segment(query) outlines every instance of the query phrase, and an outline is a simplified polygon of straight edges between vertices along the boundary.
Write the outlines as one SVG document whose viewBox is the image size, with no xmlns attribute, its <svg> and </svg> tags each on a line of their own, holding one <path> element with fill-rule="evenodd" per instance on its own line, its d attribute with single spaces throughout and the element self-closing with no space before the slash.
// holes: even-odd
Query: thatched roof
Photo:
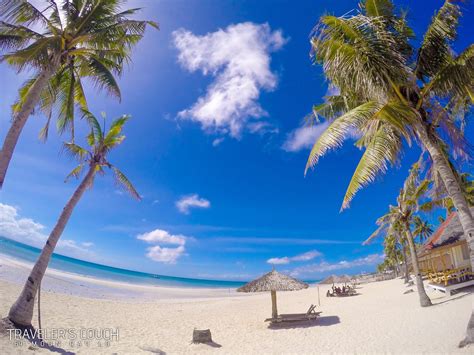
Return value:
<svg viewBox="0 0 474 355">
<path fill-rule="evenodd" d="M 446 219 L 439 227 L 436 231 L 424 244 L 421 249 L 423 251 L 434 249 L 438 247 L 453 243 L 460 240 L 465 240 L 463 229 L 458 216 L 456 212 L 452 212 Z M 471 207 L 471 213 L 474 213 L 474 207 Z"/>
<path fill-rule="evenodd" d="M 339 282 L 343 282 L 346 283 L 351 282 L 352 279 L 351 278 L 349 275 L 346 274 L 339 277 Z"/>
<path fill-rule="evenodd" d="M 343 282 L 345 281 L 340 281 L 340 278 L 336 275 L 330 275 L 320 282 L 320 284 L 331 284 L 336 283 Z"/>
<path fill-rule="evenodd" d="M 270 272 L 257 279 L 252 281 L 237 289 L 238 292 L 252 292 L 275 291 L 293 291 L 308 288 L 308 284 L 295 279 L 289 276 L 285 275 L 274 270 Z"/>
</svg>

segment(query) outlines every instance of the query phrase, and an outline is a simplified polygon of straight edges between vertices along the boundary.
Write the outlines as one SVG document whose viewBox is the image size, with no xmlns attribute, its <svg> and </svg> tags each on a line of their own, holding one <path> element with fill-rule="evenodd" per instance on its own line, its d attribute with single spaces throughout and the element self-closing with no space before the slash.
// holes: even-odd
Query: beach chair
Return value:
<svg viewBox="0 0 474 355">
<path fill-rule="evenodd" d="M 322 312 L 317 312 L 315 311 L 316 305 L 311 305 L 306 313 L 294 314 L 281 314 L 276 318 L 269 318 L 264 321 L 266 322 L 268 321 L 272 323 L 295 322 L 304 321 L 309 321 L 317 319 Z"/>
</svg>

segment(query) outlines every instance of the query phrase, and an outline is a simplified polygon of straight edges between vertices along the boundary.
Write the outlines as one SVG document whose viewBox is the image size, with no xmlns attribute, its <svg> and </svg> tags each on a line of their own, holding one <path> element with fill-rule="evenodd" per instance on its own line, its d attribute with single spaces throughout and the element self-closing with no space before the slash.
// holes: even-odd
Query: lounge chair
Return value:
<svg viewBox="0 0 474 355">
<path fill-rule="evenodd" d="M 315 311 L 316 305 L 311 305 L 306 313 L 294 314 L 281 314 L 276 318 L 269 318 L 265 320 L 265 322 L 270 321 L 268 322 L 275 323 L 289 322 L 308 321 L 314 320 L 323 312 L 317 312 Z"/>
</svg>

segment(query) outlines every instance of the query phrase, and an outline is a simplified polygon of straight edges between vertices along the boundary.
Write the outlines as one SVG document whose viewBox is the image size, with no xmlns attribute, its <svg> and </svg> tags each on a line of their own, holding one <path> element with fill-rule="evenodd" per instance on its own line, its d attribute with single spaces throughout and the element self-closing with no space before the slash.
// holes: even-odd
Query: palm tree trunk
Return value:
<svg viewBox="0 0 474 355">
<path fill-rule="evenodd" d="M 429 135 L 425 127 L 418 127 L 417 132 L 421 142 L 428 151 L 432 159 L 433 163 L 443 182 L 450 198 L 451 198 L 456 209 L 469 247 L 471 267 L 474 271 L 474 221 L 467 201 L 464 196 L 459 182 L 456 178 L 444 154 L 438 146 Z M 470 319 L 467 327 L 465 339 L 458 345 L 461 347 L 474 343 L 474 305 L 473 307 Z"/>
<path fill-rule="evenodd" d="M 8 318 L 15 324 L 21 326 L 31 326 L 32 319 L 33 315 L 34 303 L 38 288 L 42 280 L 55 247 L 75 207 L 86 189 L 90 186 L 94 176 L 96 164 L 94 163 L 90 165 L 88 172 L 67 203 L 62 212 L 41 253 L 32 270 L 17 301 L 11 307 Z"/>
<path fill-rule="evenodd" d="M 13 118 L 12 123 L 7 133 L 1 150 L 0 151 L 0 189 L 2 188 L 8 168 L 10 162 L 20 135 L 29 117 L 32 113 L 35 107 L 39 103 L 41 93 L 46 86 L 54 71 L 54 65 L 52 64 L 41 72 L 29 90 L 24 103 L 21 107 L 20 111 Z"/>
<path fill-rule="evenodd" d="M 420 273 L 417 255 L 412 233 L 410 229 L 410 225 L 407 221 L 405 224 L 407 238 L 410 251 L 413 270 L 415 275 L 415 279 L 420 301 L 420 305 L 423 307 L 431 306 L 432 304 L 430 299 L 427 295 L 424 286 L 421 273 Z"/>
<path fill-rule="evenodd" d="M 409 281 L 408 266 L 407 261 L 407 257 L 406 252 L 405 245 L 401 243 L 401 253 L 402 251 L 403 262 L 405 270 L 404 269 L 405 277 L 405 283 L 408 283 Z"/>
</svg>

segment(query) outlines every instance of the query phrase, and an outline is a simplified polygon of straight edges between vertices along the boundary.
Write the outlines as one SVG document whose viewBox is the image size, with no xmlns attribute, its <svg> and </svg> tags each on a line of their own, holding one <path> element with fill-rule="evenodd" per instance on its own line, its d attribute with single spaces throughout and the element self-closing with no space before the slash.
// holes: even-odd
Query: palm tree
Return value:
<svg viewBox="0 0 474 355">
<path fill-rule="evenodd" d="M 435 183 L 431 193 L 433 199 L 425 205 L 422 210 L 431 210 L 437 207 L 443 207 L 446 211 L 446 217 L 451 213 L 455 211 L 453 200 L 447 195 L 444 187 L 441 183 L 434 179 Z M 474 181 L 470 173 L 464 173 L 458 174 L 456 176 L 459 182 L 461 190 L 467 202 L 470 207 L 474 206 Z"/>
<path fill-rule="evenodd" d="M 431 306 L 431 302 L 425 291 L 421 273 L 419 267 L 418 259 L 414 240 L 414 236 L 411 229 L 414 222 L 414 213 L 418 210 L 421 198 L 426 194 L 430 184 L 429 180 L 420 180 L 418 163 L 415 163 L 411 169 L 409 175 L 404 184 L 397 199 L 397 206 L 390 206 L 388 213 L 378 219 L 377 223 L 379 226 L 377 229 L 363 244 L 369 243 L 372 239 L 384 233 L 392 234 L 396 233 L 395 229 L 400 229 L 404 232 L 409 248 L 412 266 L 415 277 L 421 307 Z"/>
<path fill-rule="evenodd" d="M 123 126 L 130 116 L 123 116 L 114 121 L 108 131 L 105 131 L 105 127 L 101 127 L 95 116 L 85 110 L 84 115 L 91 127 L 91 131 L 87 138 L 87 142 L 90 147 L 89 151 L 72 142 L 64 144 L 64 150 L 79 161 L 79 165 L 71 171 L 67 178 L 74 177 L 78 178 L 83 170 L 87 167 L 87 172 L 79 185 L 67 203 L 62 212 L 28 278 L 20 295 L 9 311 L 9 319 L 15 324 L 21 326 L 31 326 L 35 298 L 40 284 L 44 275 L 53 251 L 71 216 L 75 207 L 86 190 L 91 187 L 97 172 L 101 175 L 105 173 L 104 169 L 107 168 L 113 171 L 116 181 L 136 199 L 140 199 L 140 196 L 124 174 L 106 159 L 110 151 L 122 143 L 125 137 L 122 133 Z"/>
<path fill-rule="evenodd" d="M 387 235 L 384 240 L 384 251 L 386 264 L 395 271 L 397 278 L 400 271 L 400 255 L 401 253 L 399 249 L 400 244 L 396 236 L 392 234 L 393 235 Z"/>
<path fill-rule="evenodd" d="M 424 220 L 419 216 L 415 216 L 413 217 L 414 229 L 413 234 L 417 237 L 419 238 L 419 242 L 422 244 L 425 240 L 429 238 L 433 232 L 432 226 L 431 225 L 428 221 Z"/>
<path fill-rule="evenodd" d="M 405 18 L 405 13 L 398 13 L 390 0 L 366 0 L 361 3 L 360 10 L 357 14 L 341 17 L 323 16 L 316 27 L 311 41 L 315 62 L 322 65 L 325 75 L 338 94 L 327 97 L 324 104 L 314 107 L 315 116 L 329 120 L 328 128 L 320 135 L 311 152 L 307 163 L 306 170 L 316 165 L 320 157 L 332 149 L 339 148 L 348 136 L 360 135 L 355 146 L 365 150 L 349 184 L 341 207 L 346 209 L 358 190 L 375 180 L 378 175 L 386 172 L 389 165 L 397 164 L 404 140 L 410 145 L 413 140 L 429 153 L 435 172 L 443 182 L 446 191 L 458 213 L 465 234 L 469 243 L 471 263 L 474 267 L 474 221 L 455 172 L 449 162 L 448 147 L 453 156 L 468 157 L 468 145 L 463 135 L 464 120 L 471 109 L 474 96 L 474 44 L 456 54 L 451 45 L 456 37 L 458 22 L 461 15 L 460 7 L 452 0 L 447 0 L 433 18 L 419 47 L 415 48 L 410 40 L 414 35 Z M 474 316 L 473 312 L 466 338 L 462 345 L 474 342 Z"/>
<path fill-rule="evenodd" d="M 49 124 L 53 114 L 57 116 L 57 125 L 60 132 L 69 130 L 74 138 L 74 119 L 75 105 L 87 110 L 87 102 L 83 87 L 82 79 L 87 78 L 98 88 L 119 99 L 121 95 L 115 76 L 122 73 L 124 63 L 130 62 L 131 49 L 142 39 L 147 24 L 157 28 L 157 24 L 151 21 L 139 21 L 131 18 L 141 9 L 121 9 L 122 0 L 44 0 L 45 8 L 41 9 L 26 0 L 0 0 L 0 50 L 8 52 L 0 56 L 0 62 L 4 61 L 21 72 L 34 71 L 33 76 L 20 88 L 18 101 L 13 105 L 13 119 L 0 152 L 0 189 L 3 184 L 11 158 L 23 128 L 37 106 L 47 115 L 47 122 L 40 135 L 43 139 L 47 137 Z"/>
</svg>

